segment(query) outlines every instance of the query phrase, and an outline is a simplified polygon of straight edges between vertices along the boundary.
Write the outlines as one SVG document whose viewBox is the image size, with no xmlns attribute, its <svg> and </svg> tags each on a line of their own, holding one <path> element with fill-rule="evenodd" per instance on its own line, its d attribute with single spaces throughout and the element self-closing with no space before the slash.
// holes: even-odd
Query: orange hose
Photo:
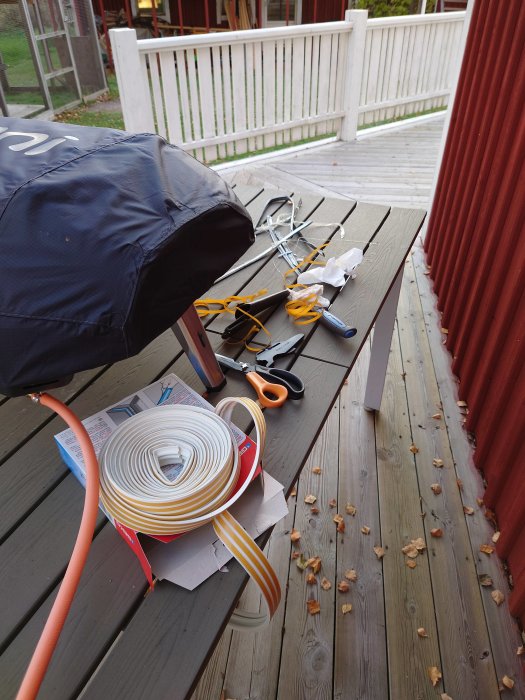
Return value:
<svg viewBox="0 0 525 700">
<path fill-rule="evenodd" d="M 33 700 L 37 695 L 66 619 L 88 555 L 97 518 L 99 498 L 99 474 L 98 461 L 91 441 L 82 423 L 70 409 L 56 398 L 44 393 L 40 395 L 31 395 L 42 404 L 59 414 L 73 431 L 80 445 L 86 470 L 86 491 L 83 514 L 74 548 L 60 588 L 17 695 L 17 700 Z"/>
</svg>

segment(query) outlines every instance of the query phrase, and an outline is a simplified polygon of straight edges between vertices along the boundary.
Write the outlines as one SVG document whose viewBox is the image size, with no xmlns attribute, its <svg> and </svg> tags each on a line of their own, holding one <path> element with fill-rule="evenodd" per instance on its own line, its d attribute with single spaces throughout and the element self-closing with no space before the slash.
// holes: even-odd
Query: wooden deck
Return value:
<svg viewBox="0 0 525 700">
<path fill-rule="evenodd" d="M 381 411 L 375 416 L 362 409 L 368 355 L 363 351 L 301 476 L 288 518 L 277 526 L 268 544 L 268 554 L 288 594 L 270 628 L 251 638 L 226 630 L 192 699 L 268 699 L 405 700 L 439 698 L 492 700 L 499 697 L 504 675 L 514 680 L 514 690 L 504 690 L 502 696 L 525 698 L 525 674 L 516 648 L 524 642 L 505 602 L 498 607 L 490 594 L 499 589 L 508 598 L 510 585 L 498 558 L 480 552 L 481 544 L 490 544 L 494 529 L 484 513 L 482 480 L 474 465 L 447 353 L 443 345 L 439 319 L 419 242 L 407 261 Z M 369 137 L 352 144 L 336 144 L 222 174 L 237 182 L 270 184 L 354 197 L 360 200 L 411 206 L 427 206 L 443 121 L 438 119 L 417 126 Z M 322 567 L 314 593 L 321 604 L 320 615 L 308 616 L 305 604 L 311 590 L 292 553 L 321 557 Z M 427 547 L 410 569 L 401 550 L 408 540 L 425 537 Z M 350 568 L 357 572 L 357 582 L 349 582 L 349 592 L 336 590 Z M 344 515 L 346 533 L 337 535 L 333 517 L 337 512 Z M 318 515 L 313 515 L 304 498 L 309 494 L 317 495 Z M 301 532 L 300 546 L 294 549 L 288 536 L 293 526 Z M 443 675 L 434 688 L 428 673 L 435 666 Z M 249 586 L 244 595 L 253 605 L 258 601 L 256 591 Z M 480 576 L 491 576 L 493 587 L 480 586 Z M 345 513 L 346 503 L 357 507 L 355 517 Z M 380 561 L 372 548 L 383 546 L 385 555 Z M 327 591 L 319 586 L 323 575 L 332 585 Z M 431 537 L 432 529 L 441 529 L 442 538 Z M 344 603 L 353 605 L 351 613 L 342 613 Z M 442 487 L 439 495 L 431 490 L 433 483 Z M 443 460 L 443 466 L 434 466 L 435 459 Z"/>
</svg>

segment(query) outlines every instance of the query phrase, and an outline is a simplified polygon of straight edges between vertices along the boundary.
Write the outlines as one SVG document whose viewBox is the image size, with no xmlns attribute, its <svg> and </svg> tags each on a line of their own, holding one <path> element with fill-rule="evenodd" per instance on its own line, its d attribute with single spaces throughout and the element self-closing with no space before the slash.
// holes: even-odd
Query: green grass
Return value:
<svg viewBox="0 0 525 700">
<path fill-rule="evenodd" d="M 98 127 L 119 129 L 124 130 L 124 122 L 121 110 L 109 111 L 91 111 L 88 106 L 98 102 L 105 102 L 118 99 L 119 95 L 116 78 L 112 72 L 106 75 L 108 87 L 108 92 L 94 101 L 77 107 L 71 110 L 62 112 L 55 116 L 55 121 L 80 125 Z"/>
</svg>

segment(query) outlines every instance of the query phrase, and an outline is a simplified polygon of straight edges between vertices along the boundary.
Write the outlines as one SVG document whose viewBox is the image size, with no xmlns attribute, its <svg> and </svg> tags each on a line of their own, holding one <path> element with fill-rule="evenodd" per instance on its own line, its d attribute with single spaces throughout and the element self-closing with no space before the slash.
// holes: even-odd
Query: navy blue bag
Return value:
<svg viewBox="0 0 525 700">
<path fill-rule="evenodd" d="M 252 221 L 231 190 L 220 177 L 187 154 L 156 136 L 30 120 L 0 117 L 0 393 L 17 396 L 68 381 L 73 373 L 134 355 L 167 328 L 241 256 L 254 240 Z"/>
</svg>

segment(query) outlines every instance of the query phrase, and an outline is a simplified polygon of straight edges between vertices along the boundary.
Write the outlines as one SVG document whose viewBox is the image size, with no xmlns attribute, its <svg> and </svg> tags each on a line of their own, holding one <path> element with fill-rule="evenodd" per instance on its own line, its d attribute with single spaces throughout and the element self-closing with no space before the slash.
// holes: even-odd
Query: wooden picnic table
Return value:
<svg viewBox="0 0 525 700">
<path fill-rule="evenodd" d="M 58 700 L 80 696 L 85 700 L 157 698 L 176 699 L 190 696 L 247 582 L 247 575 L 235 561 L 228 565 L 229 572 L 215 574 L 192 593 L 162 580 L 150 594 L 140 566 L 112 526 L 100 514 L 95 537 L 81 584 L 39 697 Z M 401 209 L 305 194 L 297 218 L 332 226 L 307 228 L 302 232 L 313 242 L 329 241 L 325 256 L 339 255 L 352 247 L 364 248 L 364 258 L 357 275 L 338 296 L 336 289 L 325 287 L 325 295 L 335 300 L 330 310 L 358 330 L 356 337 L 343 339 L 318 324 L 297 328 L 280 306 L 264 322 L 274 341 L 285 339 L 300 331 L 306 335 L 299 353 L 279 359 L 275 365 L 295 371 L 307 385 L 303 400 L 287 401 L 283 408 L 264 411 L 269 431 L 264 466 L 290 492 L 343 385 L 375 323 L 371 363 L 365 401 L 368 408 L 379 409 L 404 262 L 425 217 L 421 210 Z M 22 397 L 0 400 L 0 654 L 1 699 L 14 697 L 68 562 L 80 518 L 84 491 L 59 457 L 52 437 L 65 427 L 59 418 Z M 167 331 L 137 356 L 117 364 L 79 373 L 69 385 L 55 392 L 83 419 L 172 371 L 199 392 L 203 386 L 171 332 Z M 265 289 L 270 293 L 282 289 L 287 264 L 274 253 L 210 288 L 208 296 L 218 298 Z M 220 353 L 253 361 L 253 354 L 221 340 L 221 331 L 234 317 L 216 317 L 206 323 L 212 346 Z M 256 223 L 273 193 L 254 187 L 237 186 L 236 193 Z M 252 389 L 239 373 L 229 372 L 225 389 L 207 398 L 213 403 L 228 395 L 254 396 Z M 240 262 L 269 246 L 269 237 L 262 233 Z M 341 240 L 336 223 L 342 223 L 346 234 Z M 266 343 L 261 331 L 253 342 Z M 266 533 L 258 542 L 263 546 L 270 534 Z"/>
</svg>

